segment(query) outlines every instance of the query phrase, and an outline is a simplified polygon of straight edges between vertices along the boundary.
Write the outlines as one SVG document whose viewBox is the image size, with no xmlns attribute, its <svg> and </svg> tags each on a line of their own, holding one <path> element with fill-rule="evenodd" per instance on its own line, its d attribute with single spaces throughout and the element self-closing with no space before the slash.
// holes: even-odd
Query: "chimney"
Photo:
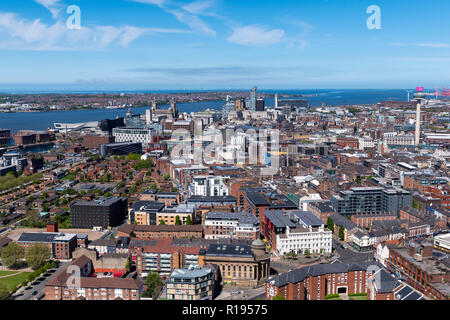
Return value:
<svg viewBox="0 0 450 320">
<path fill-rule="evenodd" d="M 56 222 L 49 222 L 47 225 L 47 232 L 51 232 L 54 233 L 58 232 L 58 223 Z"/>
</svg>

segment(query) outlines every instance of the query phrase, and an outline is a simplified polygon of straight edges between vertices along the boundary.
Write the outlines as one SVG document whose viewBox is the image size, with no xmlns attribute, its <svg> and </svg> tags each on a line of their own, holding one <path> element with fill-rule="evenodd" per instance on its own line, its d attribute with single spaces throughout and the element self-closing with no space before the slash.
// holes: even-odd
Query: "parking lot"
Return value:
<svg viewBox="0 0 450 320">
<path fill-rule="evenodd" d="M 45 284 L 63 269 L 69 262 L 64 263 L 60 263 L 59 267 L 51 269 L 40 277 L 36 279 L 30 284 L 24 288 L 20 288 L 12 297 L 13 300 L 38 300 L 45 296 Z"/>
</svg>

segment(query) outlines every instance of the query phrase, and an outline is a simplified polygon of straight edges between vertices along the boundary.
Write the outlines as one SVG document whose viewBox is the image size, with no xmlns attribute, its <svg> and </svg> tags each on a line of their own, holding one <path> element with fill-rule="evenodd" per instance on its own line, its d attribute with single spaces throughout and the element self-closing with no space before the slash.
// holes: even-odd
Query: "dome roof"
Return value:
<svg viewBox="0 0 450 320">
<path fill-rule="evenodd" d="M 258 247 L 265 247 L 265 243 L 260 239 L 256 239 L 258 240 L 254 240 L 251 245 L 251 246 Z"/>
</svg>

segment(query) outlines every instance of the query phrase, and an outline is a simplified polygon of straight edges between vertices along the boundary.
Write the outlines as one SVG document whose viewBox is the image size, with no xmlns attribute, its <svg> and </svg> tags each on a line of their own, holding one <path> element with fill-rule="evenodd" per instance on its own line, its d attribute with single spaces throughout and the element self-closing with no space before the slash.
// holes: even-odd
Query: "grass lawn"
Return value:
<svg viewBox="0 0 450 320">
<path fill-rule="evenodd" d="M 348 298 L 351 300 L 367 300 L 367 296 L 352 296 Z"/>
<path fill-rule="evenodd" d="M 1 277 L 17 273 L 19 271 L 0 271 L 0 277 Z"/>
<path fill-rule="evenodd" d="M 0 283 L 1 283 L 5 284 L 8 288 L 9 290 L 13 290 L 16 286 L 22 282 L 27 279 L 28 275 L 32 272 L 23 272 L 16 275 L 10 276 L 11 277 L 0 278 Z"/>
</svg>

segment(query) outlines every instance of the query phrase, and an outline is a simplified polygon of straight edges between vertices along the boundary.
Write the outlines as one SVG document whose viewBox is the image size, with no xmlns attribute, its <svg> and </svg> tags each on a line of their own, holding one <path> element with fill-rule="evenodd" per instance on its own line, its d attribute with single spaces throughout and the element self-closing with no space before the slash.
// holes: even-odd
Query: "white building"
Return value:
<svg viewBox="0 0 450 320">
<path fill-rule="evenodd" d="M 450 233 L 442 235 L 440 235 L 435 237 L 434 242 L 434 247 L 441 250 L 448 252 L 450 252 Z"/>
<path fill-rule="evenodd" d="M 311 253 L 332 253 L 332 232 L 323 226 L 316 228 L 291 228 L 287 227 L 286 233 L 277 235 L 277 249 L 280 255 L 283 255 L 292 251 L 296 253 L 303 253 L 307 250 Z"/>
<path fill-rule="evenodd" d="M 113 128 L 112 134 L 115 138 L 115 143 L 125 142 L 142 143 L 143 146 L 148 144 L 152 142 L 152 137 L 155 133 L 154 129 L 140 128 Z"/>
<path fill-rule="evenodd" d="M 227 186 L 224 181 L 229 177 L 217 176 L 207 176 L 199 175 L 193 177 L 191 182 L 188 188 L 190 196 L 229 196 L 229 190 Z"/>
<path fill-rule="evenodd" d="M 402 146 L 411 146 L 415 145 L 415 136 L 413 135 L 384 135 L 383 140 L 387 145 Z"/>
<path fill-rule="evenodd" d="M 227 239 L 254 240 L 259 239 L 260 235 L 260 226 L 258 218 L 250 213 L 213 212 L 207 212 L 204 219 L 205 233 L 205 239 L 218 239 L 229 238 Z"/>
<path fill-rule="evenodd" d="M 357 140 L 359 140 L 359 150 L 363 150 L 367 148 L 374 148 L 375 146 L 375 141 L 371 137 L 365 136 L 363 137 L 361 137 Z"/>
<path fill-rule="evenodd" d="M 276 234 L 276 250 L 281 255 L 293 252 L 299 254 L 303 254 L 308 251 L 311 253 L 321 253 L 326 254 L 332 252 L 332 231 L 327 228 L 322 221 L 321 221 L 310 212 L 306 211 L 293 211 L 285 213 L 281 211 L 269 211 L 264 213 L 266 217 L 278 230 L 285 229 L 285 231 Z"/>
</svg>

